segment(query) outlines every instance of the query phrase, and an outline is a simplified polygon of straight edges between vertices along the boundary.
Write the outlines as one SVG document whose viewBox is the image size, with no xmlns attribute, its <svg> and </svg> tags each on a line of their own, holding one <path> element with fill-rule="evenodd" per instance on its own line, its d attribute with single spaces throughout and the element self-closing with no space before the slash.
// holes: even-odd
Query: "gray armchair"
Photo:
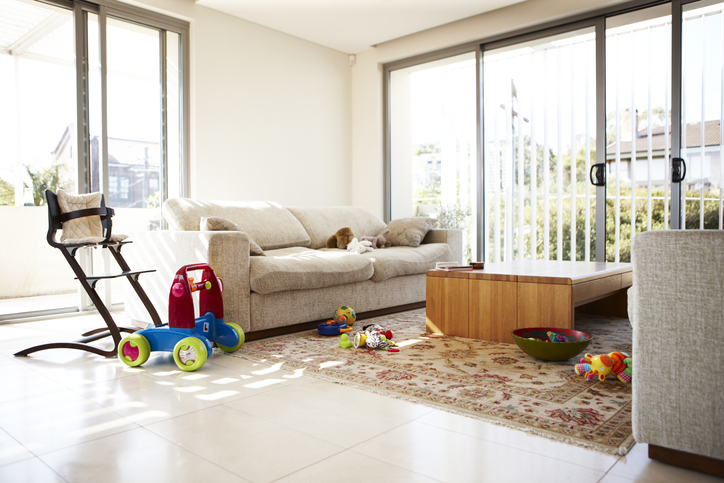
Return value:
<svg viewBox="0 0 724 483">
<path fill-rule="evenodd" d="M 629 315 L 633 328 L 633 431 L 636 442 L 649 444 L 649 457 L 672 464 L 724 476 L 724 231 L 705 231 L 663 230 L 646 232 L 636 236 L 632 249 L 633 285 L 629 292 Z"/>
</svg>

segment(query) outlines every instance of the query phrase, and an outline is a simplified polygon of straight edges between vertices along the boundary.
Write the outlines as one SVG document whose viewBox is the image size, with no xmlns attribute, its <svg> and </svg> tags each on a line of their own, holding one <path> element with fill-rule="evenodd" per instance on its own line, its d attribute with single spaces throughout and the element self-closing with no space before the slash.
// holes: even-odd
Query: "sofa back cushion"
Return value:
<svg viewBox="0 0 724 483">
<path fill-rule="evenodd" d="M 276 203 L 268 201 L 215 201 L 197 200 L 186 198 L 174 198 L 166 201 L 163 206 L 164 216 L 172 229 L 182 231 L 199 231 L 201 217 L 222 217 L 238 225 L 239 229 L 245 232 L 264 250 L 291 247 L 308 247 L 310 243 L 310 238 L 302 225 L 290 211 Z"/>
<path fill-rule="evenodd" d="M 332 206 L 330 207 L 290 207 L 289 211 L 297 218 L 311 238 L 310 248 L 316 249 L 325 247 L 326 240 L 337 232 L 340 228 L 347 227 L 351 228 L 355 237 L 359 239 L 364 236 L 376 236 L 387 226 L 381 219 L 365 208 L 345 206 Z"/>
</svg>

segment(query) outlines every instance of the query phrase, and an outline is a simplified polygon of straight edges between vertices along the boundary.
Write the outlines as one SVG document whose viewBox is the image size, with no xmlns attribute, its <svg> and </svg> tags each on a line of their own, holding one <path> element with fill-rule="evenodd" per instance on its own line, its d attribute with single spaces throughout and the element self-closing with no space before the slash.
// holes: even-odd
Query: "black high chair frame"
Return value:
<svg viewBox="0 0 724 483">
<path fill-rule="evenodd" d="M 122 246 L 133 242 L 125 240 L 119 242 L 111 241 L 113 209 L 105 206 L 105 197 L 101 196 L 101 207 L 62 213 L 55 193 L 50 190 L 45 191 L 48 209 L 49 225 L 46 241 L 53 247 L 59 249 L 71 267 L 80 283 L 105 321 L 106 326 L 83 333 L 80 339 L 70 342 L 59 342 L 37 345 L 15 353 L 14 356 L 26 356 L 34 352 L 57 348 L 76 349 L 90 352 L 107 357 L 115 357 L 121 338 L 121 332 L 132 333 L 140 329 L 132 327 L 121 327 L 117 326 L 109 311 L 94 288 L 98 281 L 122 277 L 126 277 L 150 314 L 154 324 L 158 326 L 162 324 L 158 314 L 147 295 L 138 281 L 140 274 L 153 272 L 156 270 L 131 270 L 121 253 Z M 63 222 L 89 216 L 100 216 L 105 239 L 97 243 L 59 243 L 55 238 L 57 231 L 62 229 Z M 80 248 L 108 248 L 123 272 L 112 274 L 87 275 L 75 256 Z M 112 350 L 105 350 L 89 343 L 111 336 L 115 344 Z"/>
</svg>

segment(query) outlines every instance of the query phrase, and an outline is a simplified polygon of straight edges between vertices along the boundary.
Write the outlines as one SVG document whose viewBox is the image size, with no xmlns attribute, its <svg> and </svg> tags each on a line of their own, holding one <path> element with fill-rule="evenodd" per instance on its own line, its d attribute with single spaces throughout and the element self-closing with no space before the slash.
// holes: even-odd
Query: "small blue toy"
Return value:
<svg viewBox="0 0 724 483">
<path fill-rule="evenodd" d="M 326 335 L 330 336 L 339 335 L 346 332 L 350 332 L 354 329 L 349 325 L 348 325 L 346 316 L 342 315 L 335 315 L 336 319 L 331 319 L 318 325 L 318 331 L 320 335 Z"/>
<path fill-rule="evenodd" d="M 224 352 L 235 352 L 244 342 L 244 332 L 237 324 L 224 322 L 221 282 L 207 263 L 185 265 L 176 273 L 169 297 L 169 323 L 135 332 L 121 341 L 118 347 L 119 358 L 126 364 L 132 367 L 140 366 L 148 360 L 151 351 L 171 351 L 178 367 L 185 371 L 193 371 L 203 366 L 212 349 L 212 341 Z M 206 315 L 194 319 L 194 304 L 192 293 L 199 291 L 199 312 Z M 193 278 L 188 276 L 188 271 L 203 270 L 201 282 L 195 284 Z"/>
</svg>

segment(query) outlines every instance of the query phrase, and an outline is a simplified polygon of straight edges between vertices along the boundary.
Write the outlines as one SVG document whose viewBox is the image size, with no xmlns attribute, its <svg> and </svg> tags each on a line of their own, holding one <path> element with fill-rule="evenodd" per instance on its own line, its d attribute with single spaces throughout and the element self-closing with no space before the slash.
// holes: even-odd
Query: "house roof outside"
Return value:
<svg viewBox="0 0 724 483">
<path fill-rule="evenodd" d="M 705 146 L 719 146 L 721 143 L 721 124 L 720 120 L 705 121 L 704 132 L 704 142 Z M 653 152 L 663 152 L 667 146 L 667 137 L 668 139 L 668 147 L 671 148 L 671 133 L 670 128 L 668 133 L 664 132 L 664 126 L 660 126 L 652 129 L 651 139 L 652 149 Z M 697 148 L 701 146 L 701 123 L 690 123 L 686 125 L 686 142 L 685 146 L 688 148 Z M 649 146 L 648 129 L 642 129 L 637 132 L 634 148 L 637 153 L 644 153 L 648 152 Z M 620 153 L 629 157 L 632 149 L 632 141 L 620 141 Z M 612 143 L 607 146 L 606 153 L 608 159 L 613 159 L 616 152 L 616 144 Z"/>
</svg>

